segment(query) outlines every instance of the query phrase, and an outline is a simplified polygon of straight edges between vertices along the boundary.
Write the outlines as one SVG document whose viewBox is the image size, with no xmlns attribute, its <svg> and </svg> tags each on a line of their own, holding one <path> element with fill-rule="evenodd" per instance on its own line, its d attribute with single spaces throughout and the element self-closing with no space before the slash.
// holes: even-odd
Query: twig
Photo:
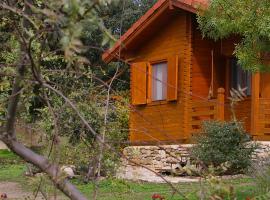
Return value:
<svg viewBox="0 0 270 200">
<path fill-rule="evenodd" d="M 11 12 L 24 18 L 31 23 L 33 27 L 37 30 L 39 29 L 39 28 L 31 18 L 30 16 L 26 14 L 22 11 L 16 8 L 14 8 L 6 4 L 2 3 L 0 3 L 0 7 L 2 7 L 4 9 L 11 11 Z"/>
</svg>

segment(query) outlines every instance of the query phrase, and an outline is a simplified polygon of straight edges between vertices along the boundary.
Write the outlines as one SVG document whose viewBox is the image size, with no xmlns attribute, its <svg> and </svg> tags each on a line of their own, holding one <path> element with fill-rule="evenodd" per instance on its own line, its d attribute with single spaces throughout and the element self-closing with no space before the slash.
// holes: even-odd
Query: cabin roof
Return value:
<svg viewBox="0 0 270 200">
<path fill-rule="evenodd" d="M 150 26 L 153 20 L 151 20 L 151 19 L 160 15 L 169 9 L 178 8 L 192 13 L 196 13 L 197 11 L 197 6 L 207 6 L 210 0 L 158 0 L 156 4 L 151 8 L 136 22 L 129 28 L 125 34 L 123 34 L 113 47 L 106 51 L 102 56 L 103 60 L 107 63 L 108 63 L 119 57 L 119 50 L 126 49 L 126 45 L 130 42 L 131 42 L 137 39 L 141 32 L 149 26 Z"/>
</svg>

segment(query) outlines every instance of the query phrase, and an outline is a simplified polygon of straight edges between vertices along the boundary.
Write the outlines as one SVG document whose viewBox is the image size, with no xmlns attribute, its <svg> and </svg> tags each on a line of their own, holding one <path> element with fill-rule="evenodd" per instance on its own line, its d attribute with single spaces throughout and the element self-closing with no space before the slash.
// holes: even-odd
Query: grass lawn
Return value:
<svg viewBox="0 0 270 200">
<path fill-rule="evenodd" d="M 176 195 L 172 196 L 171 188 L 165 184 L 161 184 L 132 182 L 112 179 L 102 180 L 104 181 L 99 182 L 98 189 L 99 187 L 98 194 L 100 200 L 145 200 L 149 199 L 150 200 L 152 195 L 156 193 L 160 194 L 166 197 L 166 199 L 177 200 L 183 199 L 180 195 Z M 30 190 L 34 189 L 33 184 L 29 183 L 34 180 L 28 178 L 23 175 L 25 169 L 24 165 L 20 164 L 18 165 L 8 165 L 0 167 L 0 182 L 6 181 L 15 182 L 22 184 L 23 188 Z M 238 179 L 224 181 L 228 184 L 233 185 L 236 189 L 237 199 L 246 199 L 246 197 L 252 197 L 256 191 L 254 189 L 252 182 L 252 180 L 248 178 Z M 194 200 L 198 199 L 196 195 L 200 189 L 199 183 L 183 183 L 179 184 L 174 184 L 176 188 L 187 196 L 190 200 Z M 73 183 L 87 196 L 91 199 L 93 188 L 93 184 L 84 184 L 79 180 L 73 180 Z"/>
<path fill-rule="evenodd" d="M 18 156 L 8 150 L 0 150 L 0 160 L 2 161 L 6 160 L 5 161 L 9 160 L 7 161 L 12 160 L 17 160 L 18 158 Z"/>
<path fill-rule="evenodd" d="M 127 200 L 125 199 L 134 200 L 145 200 L 149 199 L 150 200 L 152 195 L 156 193 L 160 194 L 166 197 L 166 199 L 177 200 L 185 199 L 178 194 L 172 195 L 172 191 L 170 187 L 165 184 L 143 183 L 137 183 L 124 181 L 114 180 L 106 180 L 99 183 L 99 195 L 100 199 L 105 200 L 115 199 L 116 200 Z M 225 181 L 229 184 L 233 185 L 236 189 L 237 199 L 246 199 L 246 197 L 251 197 L 254 193 L 254 188 L 251 179 L 239 179 L 231 181 Z M 198 200 L 197 194 L 200 189 L 200 183 L 178 183 L 173 185 L 190 200 Z M 91 196 L 91 191 L 93 191 L 93 186 L 89 184 L 85 185 L 77 184 L 80 190 L 89 197 Z"/>
<path fill-rule="evenodd" d="M 177 200 L 183 199 L 180 195 L 176 194 L 172 197 L 172 192 L 170 187 L 165 184 L 161 184 L 132 182 L 120 180 L 111 179 L 107 179 L 99 182 L 98 187 L 98 199 L 103 200 L 151 200 L 151 196 L 156 193 L 160 194 L 166 197 L 166 199 Z M 21 163 L 16 164 L 4 164 L 0 165 L 0 182 L 6 182 L 4 181 L 15 182 L 20 183 L 25 189 L 33 191 L 37 184 L 37 180 L 33 180 L 33 178 L 28 178 L 24 176 L 25 166 Z M 227 180 L 223 184 L 231 185 L 235 188 L 235 192 L 238 200 L 244 200 L 248 197 L 252 197 L 256 192 L 251 178 L 243 178 L 239 179 Z M 200 191 L 200 183 L 183 183 L 179 184 L 173 184 L 179 191 L 187 196 L 189 200 L 194 200 L 198 199 L 196 194 Z M 71 181 L 82 191 L 90 200 L 92 195 L 93 189 L 93 184 L 85 184 L 81 181 L 76 179 Z M 0 160 L 6 159 L 11 157 L 15 158 L 16 156 L 9 152 L 4 152 L 4 153 L 0 151 Z M 204 187 L 209 187 L 209 184 L 204 184 Z"/>
</svg>

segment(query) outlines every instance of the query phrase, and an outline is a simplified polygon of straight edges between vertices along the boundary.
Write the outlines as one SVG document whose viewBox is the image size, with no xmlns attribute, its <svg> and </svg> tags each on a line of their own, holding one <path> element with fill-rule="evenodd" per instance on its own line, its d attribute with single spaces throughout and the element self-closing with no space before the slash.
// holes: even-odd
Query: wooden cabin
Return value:
<svg viewBox="0 0 270 200">
<path fill-rule="evenodd" d="M 231 88 L 236 88 L 239 84 L 242 88 L 247 87 L 246 93 L 247 98 L 236 106 L 237 119 L 242 121 L 247 131 L 257 140 L 270 140 L 270 74 L 252 74 L 242 70 L 233 54 L 235 44 L 240 39 L 235 36 L 215 42 L 209 39 L 203 39 L 196 20 L 197 6 L 207 6 L 208 0 L 160 0 L 127 31 L 112 48 L 103 54 L 103 60 L 108 63 L 116 61 L 120 58 L 130 64 L 131 88 L 130 135 L 130 141 L 134 144 L 159 143 L 170 143 L 189 142 L 192 135 L 200 132 L 202 121 L 211 119 L 216 120 L 231 120 L 229 96 Z"/>
</svg>

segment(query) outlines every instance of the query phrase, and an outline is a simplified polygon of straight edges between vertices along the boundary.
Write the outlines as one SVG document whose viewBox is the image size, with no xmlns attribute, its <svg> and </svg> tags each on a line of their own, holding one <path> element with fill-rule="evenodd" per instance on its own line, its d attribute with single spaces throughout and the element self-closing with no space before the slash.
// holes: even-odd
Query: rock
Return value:
<svg viewBox="0 0 270 200">
<path fill-rule="evenodd" d="M 62 166 L 61 169 L 61 171 L 65 173 L 66 174 L 68 178 L 74 178 L 75 177 L 75 173 L 74 172 L 75 166 Z"/>
<path fill-rule="evenodd" d="M 161 161 L 161 157 L 156 157 L 155 161 L 156 160 L 157 161 Z"/>
</svg>

